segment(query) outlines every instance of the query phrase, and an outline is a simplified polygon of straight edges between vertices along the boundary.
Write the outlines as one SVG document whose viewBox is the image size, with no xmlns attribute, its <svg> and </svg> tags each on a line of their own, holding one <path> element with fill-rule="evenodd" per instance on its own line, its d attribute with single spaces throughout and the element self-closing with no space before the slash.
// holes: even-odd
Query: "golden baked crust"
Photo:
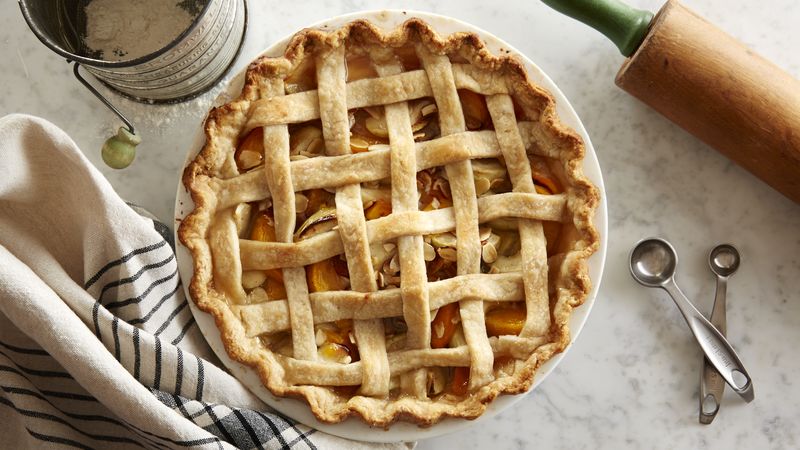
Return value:
<svg viewBox="0 0 800 450">
<path fill-rule="evenodd" d="M 600 244 L 592 219 L 600 194 L 582 173 L 583 143 L 575 133 L 558 121 L 552 96 L 529 80 L 522 64 L 513 57 L 491 55 L 477 35 L 461 32 L 442 38 L 420 19 L 411 19 L 387 34 L 362 19 L 330 32 L 307 28 L 293 37 L 282 58 L 260 58 L 249 66 L 241 96 L 229 103 L 211 110 L 205 123 L 206 145 L 184 172 L 183 179 L 196 207 L 180 224 L 179 239 L 192 253 L 195 271 L 188 290 L 199 308 L 213 315 L 230 358 L 255 368 L 265 386 L 276 395 L 305 399 L 318 419 L 333 424 L 355 414 L 373 426 L 386 426 L 400 419 L 427 426 L 448 416 L 471 419 L 479 416 L 497 395 L 522 393 L 530 389 L 537 367 L 570 344 L 568 321 L 572 309 L 583 303 L 591 287 L 586 262 Z M 233 217 L 235 205 L 272 196 L 275 201 L 311 187 L 334 187 L 346 192 L 349 171 L 335 172 L 343 167 L 394 176 L 406 169 L 388 165 L 388 156 L 375 151 L 352 156 L 332 125 L 337 120 L 336 99 L 363 106 L 398 102 L 426 94 L 439 102 L 455 89 L 440 82 L 440 78 L 453 79 L 456 86 L 486 95 L 496 130 L 490 137 L 486 131 L 472 132 L 458 131 L 458 119 L 442 125 L 442 137 L 422 146 L 403 140 L 411 164 L 454 165 L 479 155 L 503 155 L 515 192 L 497 196 L 490 202 L 472 198 L 471 212 L 435 215 L 444 226 L 511 214 L 519 219 L 521 241 L 535 241 L 528 254 L 543 255 L 541 220 L 557 220 L 571 225 L 569 247 L 546 260 L 524 262 L 522 273 L 471 275 L 468 247 L 459 256 L 459 277 L 423 284 L 421 293 L 404 286 L 369 294 L 376 289 L 373 281 L 353 275 L 353 290 L 365 292 L 356 296 L 308 294 L 305 284 L 294 286 L 305 265 L 328 253 L 347 253 L 351 272 L 358 265 L 356 253 L 375 240 L 391 236 L 412 242 L 413 236 L 396 236 L 395 229 L 428 230 L 421 221 L 416 205 L 397 199 L 391 224 L 386 218 L 363 223 L 363 217 L 339 225 L 357 235 L 355 239 L 341 238 L 335 229 L 316 237 L 312 253 L 296 244 L 256 243 L 238 239 Z M 459 301 L 463 317 L 482 309 L 482 299 L 449 298 L 461 292 L 481 292 L 495 288 L 497 297 L 525 294 L 526 309 L 540 312 L 542 317 L 529 318 L 521 335 L 474 339 L 462 347 L 432 350 L 419 345 L 387 355 L 384 338 L 374 333 L 380 318 L 399 308 L 390 298 L 408 298 L 430 308 L 443 302 Z M 395 49 L 414 44 L 425 67 L 437 75 L 415 70 L 413 80 L 398 78 L 393 82 L 349 81 L 345 94 L 329 86 L 342 87 L 341 76 L 317 90 L 284 95 L 283 81 L 310 57 L 322 62 L 342 56 L 344 47 L 363 47 L 374 58 L 381 59 L 381 49 Z M 315 361 L 309 343 L 293 337 L 295 359 L 270 351 L 257 335 L 265 330 L 278 331 L 309 318 L 314 312 L 334 321 L 347 316 L 360 324 L 366 360 L 342 365 Z M 433 400 L 424 395 L 385 395 L 390 373 L 399 370 L 410 380 L 426 360 L 436 365 L 469 366 L 484 379 L 472 380 L 468 395 L 440 394 Z M 322 113 L 329 156 L 331 165 L 291 161 L 277 149 L 288 146 L 286 123 L 319 118 Z M 248 267 L 284 269 L 289 299 L 251 305 L 241 286 L 242 259 Z M 240 175 L 233 154 L 241 137 L 257 126 L 265 126 L 265 169 Z M 538 195 L 532 189 L 527 157 L 554 160 L 565 191 L 557 196 Z M 275 211 L 277 241 L 292 242 L 294 204 Z M 351 386 L 355 380 L 371 380 L 365 395 L 343 395 L 330 388 L 332 376 Z M 512 373 L 498 373 L 492 367 L 499 354 L 513 358 Z M 397 73 L 390 60 L 382 60 L 384 80 Z M 336 193 L 337 208 L 354 199 L 350 193 Z M 404 256 L 401 265 L 409 274 L 420 267 Z M 472 320 L 479 333 L 486 331 L 483 317 Z M 544 303 L 529 298 L 544 288 Z M 517 124 L 511 99 L 525 120 Z M 513 164 L 517 157 L 524 144 L 523 164 Z M 406 256 L 415 253 L 415 243 L 406 245 Z M 319 74 L 342 67 L 319 68 Z M 366 349 L 382 341 L 385 348 Z M 422 339 L 431 337 L 418 327 Z M 442 112 L 450 107 L 439 103 Z"/>
</svg>

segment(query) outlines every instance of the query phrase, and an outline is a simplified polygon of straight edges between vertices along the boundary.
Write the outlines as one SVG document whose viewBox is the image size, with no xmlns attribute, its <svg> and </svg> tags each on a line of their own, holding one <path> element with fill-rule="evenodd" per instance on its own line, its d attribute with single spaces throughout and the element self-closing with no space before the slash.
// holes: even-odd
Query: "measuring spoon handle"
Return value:
<svg viewBox="0 0 800 450">
<path fill-rule="evenodd" d="M 705 424 L 710 424 L 714 419 L 719 410 L 725 386 L 725 382 L 718 372 L 705 356 L 703 359 L 703 369 L 700 382 L 700 393 L 699 422 Z M 726 335 L 726 303 L 727 277 L 716 275 L 716 292 L 710 321 L 722 335 Z"/>
<path fill-rule="evenodd" d="M 747 402 L 753 401 L 754 396 L 752 379 L 747 372 L 738 356 L 727 340 L 692 304 L 680 290 L 673 279 L 662 286 L 671 296 L 680 310 L 706 357 L 713 365 L 728 385 Z M 740 373 L 745 379 L 737 381 L 734 377 L 735 372 Z"/>
</svg>

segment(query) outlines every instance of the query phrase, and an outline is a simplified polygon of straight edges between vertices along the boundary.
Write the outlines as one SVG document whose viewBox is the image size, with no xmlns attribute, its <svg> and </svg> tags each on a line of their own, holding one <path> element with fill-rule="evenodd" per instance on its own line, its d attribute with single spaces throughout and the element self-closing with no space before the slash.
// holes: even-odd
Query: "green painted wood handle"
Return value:
<svg viewBox="0 0 800 450">
<path fill-rule="evenodd" d="M 562 13 L 582 22 L 599 31 L 612 41 L 619 49 L 622 54 L 627 57 L 633 54 L 646 35 L 650 23 L 653 17 L 651 12 L 633 8 L 617 0 L 541 0 L 547 5 Z"/>
</svg>

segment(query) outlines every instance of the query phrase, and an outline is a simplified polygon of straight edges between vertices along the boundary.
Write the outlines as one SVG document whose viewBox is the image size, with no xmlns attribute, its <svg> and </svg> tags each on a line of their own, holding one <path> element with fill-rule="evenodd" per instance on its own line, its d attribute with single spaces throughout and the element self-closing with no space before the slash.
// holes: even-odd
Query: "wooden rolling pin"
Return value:
<svg viewBox="0 0 800 450">
<path fill-rule="evenodd" d="M 548 5 L 595 28 L 615 42 L 623 55 L 628 57 L 616 76 L 616 84 L 740 165 L 795 202 L 800 204 L 800 82 L 678 2 L 669 0 L 654 17 L 650 12 L 633 9 L 615 0 L 542 0 Z"/>
</svg>

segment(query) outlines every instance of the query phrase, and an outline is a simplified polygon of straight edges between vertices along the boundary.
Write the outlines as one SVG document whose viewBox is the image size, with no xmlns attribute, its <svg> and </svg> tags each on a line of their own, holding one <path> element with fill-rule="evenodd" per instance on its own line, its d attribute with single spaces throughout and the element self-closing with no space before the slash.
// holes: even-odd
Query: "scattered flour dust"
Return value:
<svg viewBox="0 0 800 450">
<path fill-rule="evenodd" d="M 92 52 L 101 52 L 103 60 L 112 61 L 120 61 L 134 59 L 156 51 L 168 44 L 189 27 L 196 16 L 180 6 L 181 2 L 170 0 L 91 0 L 85 8 L 86 20 L 86 35 L 83 41 Z"/>
</svg>

